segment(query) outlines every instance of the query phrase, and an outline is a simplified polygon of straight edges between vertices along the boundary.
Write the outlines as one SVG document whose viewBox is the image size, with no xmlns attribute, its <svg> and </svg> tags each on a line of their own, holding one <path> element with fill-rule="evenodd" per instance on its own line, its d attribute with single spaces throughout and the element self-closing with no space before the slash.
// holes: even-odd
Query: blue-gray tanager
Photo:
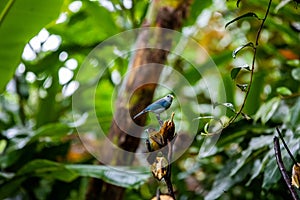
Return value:
<svg viewBox="0 0 300 200">
<path fill-rule="evenodd" d="M 160 113 L 161 113 L 169 108 L 171 105 L 174 97 L 170 94 L 156 101 L 149 105 L 143 110 L 132 118 L 134 119 L 145 113 L 150 112 L 152 112 L 156 114 L 156 116 L 160 122 Z"/>
</svg>

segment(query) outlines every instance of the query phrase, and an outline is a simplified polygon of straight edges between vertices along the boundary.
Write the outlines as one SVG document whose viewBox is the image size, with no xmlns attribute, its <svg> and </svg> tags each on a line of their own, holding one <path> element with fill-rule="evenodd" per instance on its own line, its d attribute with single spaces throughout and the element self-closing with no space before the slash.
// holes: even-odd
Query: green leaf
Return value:
<svg viewBox="0 0 300 200">
<path fill-rule="evenodd" d="M 273 98 L 267 102 L 261 105 L 261 106 L 257 112 L 254 119 L 256 122 L 260 117 L 263 124 L 264 124 L 268 121 L 269 121 L 272 116 L 273 116 L 277 109 L 280 103 L 281 99 L 279 97 L 275 97 Z"/>
<path fill-rule="evenodd" d="M 15 150 L 8 152 L 7 152 L 3 155 L 0 156 L 0 166 L 1 168 L 5 168 L 10 166 L 19 160 L 23 153 L 22 149 L 17 149 L 19 150 Z"/>
<path fill-rule="evenodd" d="M 239 170 L 243 167 L 246 161 L 250 155 L 251 155 L 252 151 L 251 149 L 246 149 L 248 150 L 243 151 L 241 157 L 237 159 L 236 160 L 236 164 L 232 169 L 229 175 L 230 176 L 234 176 L 238 171 Z"/>
<path fill-rule="evenodd" d="M 15 178 L 22 177 L 32 177 L 32 176 L 53 178 L 61 181 L 68 182 L 72 181 L 78 177 L 89 177 L 98 178 L 103 180 L 108 183 L 122 187 L 131 188 L 136 188 L 145 182 L 150 176 L 149 170 L 145 168 L 138 167 L 134 168 L 124 167 L 113 167 L 101 165 L 86 165 L 82 164 L 78 165 L 74 164 L 67 164 L 67 165 L 47 160 L 37 159 L 39 160 L 34 160 L 28 163 L 24 166 L 16 173 Z"/>
<path fill-rule="evenodd" d="M 21 178 L 14 179 L 1 185 L 0 190 L 0 199 L 5 199 L 5 198 L 10 196 L 14 194 L 17 190 L 19 190 L 21 185 L 25 180 L 26 178 L 25 177 L 21 177 Z"/>
<path fill-rule="evenodd" d="M 99 165 L 66 165 L 66 168 L 75 172 L 80 176 L 98 178 L 104 180 L 104 181 L 117 186 L 128 188 L 137 188 L 142 184 L 150 177 L 150 173 L 148 169 L 142 168 L 138 168 L 118 167 L 114 167 Z"/>
<path fill-rule="evenodd" d="M 5 149 L 7 145 L 7 141 L 5 140 L 0 140 L 0 156 L 2 154 Z"/>
<path fill-rule="evenodd" d="M 240 67 L 236 68 L 233 68 L 231 71 L 231 78 L 234 79 L 236 78 L 241 69 Z"/>
<path fill-rule="evenodd" d="M 299 128 L 300 124 L 300 97 L 299 99 L 298 97 L 297 102 L 293 107 L 291 110 L 291 115 L 290 122 L 292 126 L 292 127 L 297 128 L 297 125 Z"/>
<path fill-rule="evenodd" d="M 276 6 L 275 11 L 276 14 L 278 11 L 289 3 L 293 1 L 294 0 L 283 0 Z"/>
<path fill-rule="evenodd" d="M 292 92 L 286 87 L 278 87 L 277 89 L 276 87 L 276 92 L 281 95 L 284 96 L 288 96 L 292 94 Z"/>
<path fill-rule="evenodd" d="M 281 176 L 281 175 L 278 168 L 276 160 L 274 154 L 271 158 L 271 159 L 266 166 L 264 170 L 264 177 L 262 187 L 266 189 L 269 189 L 273 184 L 277 183 Z"/>
<path fill-rule="evenodd" d="M 70 134 L 71 129 L 68 125 L 60 123 L 54 123 L 52 124 L 47 124 L 41 127 L 35 132 L 34 136 L 31 137 L 29 142 L 33 142 L 37 140 L 38 139 L 47 137 L 52 139 L 53 140 L 59 140 L 64 136 L 68 135 L 69 132 Z"/>
<path fill-rule="evenodd" d="M 47 160 L 37 159 L 39 160 L 34 160 L 28 163 L 21 168 L 16 174 L 16 176 L 25 176 L 29 177 L 32 176 L 45 177 L 45 176 L 63 181 L 68 182 L 72 181 L 73 180 L 78 177 L 77 173 L 73 171 L 68 169 L 62 164 Z"/>
<path fill-rule="evenodd" d="M 48 24 L 53 20 L 58 17 L 61 7 L 64 1 L 60 0 L 42 0 L 20 1 L 8 0 L 6 1 L 1 1 L 0 6 L 1 10 L 0 11 L 0 38 L 2 38 L 0 41 L 0 61 L 1 59 L 0 68 L 0 94 L 4 91 L 5 87 L 8 82 L 12 77 L 18 64 L 20 63 L 21 57 L 25 44 L 44 27 Z"/>
<path fill-rule="evenodd" d="M 251 71 L 250 67 L 248 66 L 250 65 L 245 64 L 245 65 L 237 67 L 238 68 L 233 68 L 231 71 L 231 78 L 234 79 L 236 78 L 241 69 L 244 69 L 248 71 Z"/>
<path fill-rule="evenodd" d="M 294 67 L 300 67 L 300 60 L 296 59 L 292 60 L 288 60 L 286 63 L 291 66 Z"/>
<path fill-rule="evenodd" d="M 237 48 L 233 51 L 232 56 L 234 58 L 236 58 L 237 53 L 238 53 L 243 49 L 246 47 L 250 47 L 254 48 L 254 44 L 252 42 L 248 42 L 248 43 Z"/>
<path fill-rule="evenodd" d="M 228 26 L 234 22 L 235 22 L 243 18 L 250 17 L 254 17 L 258 19 L 260 19 L 256 14 L 252 12 L 247 12 L 249 13 L 246 13 L 234 19 L 227 23 L 226 22 L 225 28 L 227 28 L 227 26 Z"/>
<path fill-rule="evenodd" d="M 222 169 L 220 173 L 218 173 L 213 184 L 213 187 L 205 197 L 204 199 L 207 200 L 212 200 L 217 199 L 235 184 L 242 181 L 247 175 L 251 169 L 252 165 L 248 165 L 244 166 L 233 176 L 229 176 L 230 170 L 234 167 L 236 163 L 231 160 L 229 160 L 225 166 Z"/>
<path fill-rule="evenodd" d="M 300 68 L 295 68 L 297 69 L 293 69 L 291 73 L 293 78 L 298 81 L 300 81 Z"/>
</svg>

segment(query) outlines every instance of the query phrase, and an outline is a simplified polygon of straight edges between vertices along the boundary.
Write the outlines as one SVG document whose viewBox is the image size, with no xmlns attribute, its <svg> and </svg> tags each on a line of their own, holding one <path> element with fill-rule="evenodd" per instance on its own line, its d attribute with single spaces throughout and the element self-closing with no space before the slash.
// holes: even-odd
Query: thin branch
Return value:
<svg viewBox="0 0 300 200">
<path fill-rule="evenodd" d="M 280 131 L 278 127 L 276 127 L 276 129 L 280 138 L 282 141 L 284 146 L 293 162 L 294 162 L 294 164 L 300 167 L 297 162 L 293 155 L 290 151 L 283 137 L 281 132 Z"/>
<path fill-rule="evenodd" d="M 255 63 L 257 52 L 257 48 L 259 44 L 259 40 L 261 33 L 262 30 L 265 22 L 269 13 L 270 8 L 271 6 L 272 0 L 270 0 L 264 17 L 257 33 L 255 42 L 255 46 L 253 47 L 254 51 L 253 55 L 251 71 L 249 85 L 248 83 L 248 88 L 245 95 L 244 100 L 239 110 L 234 117 L 230 119 L 229 124 L 228 122 L 227 126 L 234 122 L 236 119 L 242 112 L 245 105 L 250 92 L 251 86 L 252 86 L 254 73 L 255 67 Z"/>
<path fill-rule="evenodd" d="M 165 181 L 168 189 L 169 195 L 172 196 L 173 199 L 176 200 L 172 184 L 171 179 L 171 167 L 172 151 L 172 142 L 168 140 L 168 168 L 166 176 L 164 178 Z"/>
<path fill-rule="evenodd" d="M 277 138 L 275 135 L 274 140 L 274 147 L 275 155 L 278 167 L 283 178 L 289 190 L 293 200 L 299 200 L 299 198 L 294 188 L 291 184 L 291 182 L 290 178 L 287 173 L 282 160 L 280 148 L 278 136 Z"/>
</svg>

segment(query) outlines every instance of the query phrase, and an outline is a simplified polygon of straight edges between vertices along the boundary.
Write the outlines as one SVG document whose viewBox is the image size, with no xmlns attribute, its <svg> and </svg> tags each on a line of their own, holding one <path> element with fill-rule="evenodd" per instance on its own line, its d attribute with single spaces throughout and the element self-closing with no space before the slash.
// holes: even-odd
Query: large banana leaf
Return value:
<svg viewBox="0 0 300 200">
<path fill-rule="evenodd" d="M 0 94 L 4 91 L 5 87 L 8 82 L 12 77 L 14 73 L 16 68 L 20 62 L 21 57 L 24 47 L 29 40 L 35 35 L 44 27 L 56 18 L 57 18 L 64 0 L 1 0 L 0 3 Z"/>
</svg>

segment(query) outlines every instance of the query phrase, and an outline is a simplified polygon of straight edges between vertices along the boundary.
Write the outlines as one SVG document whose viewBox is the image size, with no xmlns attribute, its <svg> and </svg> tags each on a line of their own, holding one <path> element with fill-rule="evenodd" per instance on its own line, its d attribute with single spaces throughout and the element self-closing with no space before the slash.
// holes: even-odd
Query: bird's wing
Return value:
<svg viewBox="0 0 300 200">
<path fill-rule="evenodd" d="M 147 111 L 153 111 L 164 108 L 163 103 L 163 101 L 159 101 L 163 99 L 161 99 L 151 104 L 144 109 Z"/>
</svg>

